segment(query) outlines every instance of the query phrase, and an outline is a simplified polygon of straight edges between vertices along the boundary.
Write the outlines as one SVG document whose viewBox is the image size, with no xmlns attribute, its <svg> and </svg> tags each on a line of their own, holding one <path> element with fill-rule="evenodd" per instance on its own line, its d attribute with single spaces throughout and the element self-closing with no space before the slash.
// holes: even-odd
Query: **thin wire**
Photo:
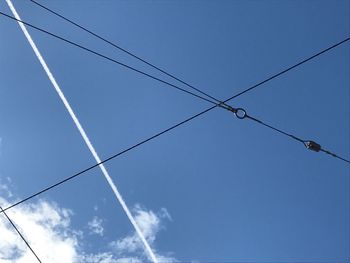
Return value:
<svg viewBox="0 0 350 263">
<path fill-rule="evenodd" d="M 149 62 L 137 55 L 129 51 L 115 43 L 77 23 L 68 18 L 61 14 L 33 0 L 28 0 L 31 2 L 41 8 L 49 12 L 71 24 L 79 28 L 115 48 L 118 49 L 151 67 L 176 80 L 194 90 L 214 100 L 220 104 L 227 106 L 225 103 L 210 95 L 179 78 L 155 65 Z M 302 64 L 332 49 L 336 47 L 349 40 L 350 38 L 348 38 L 341 41 L 302 61 L 271 77 L 272 79 Z M 246 116 L 251 119 L 277 132 L 285 135 L 304 144 L 305 141 L 291 134 L 289 134 L 281 130 L 267 124 L 250 116 Z M 229 99 L 230 100 L 249 91 L 262 84 L 270 80 L 271 79 L 267 79 L 262 82 L 256 85 L 237 94 Z M 322 149 L 322 151 L 332 156 L 340 159 L 344 161 L 349 162 L 349 161 L 330 152 Z"/>
<path fill-rule="evenodd" d="M 265 123 L 262 121 L 248 115 L 246 117 L 258 123 L 275 131 L 291 138 L 295 140 L 304 144 L 305 140 L 303 140 L 293 135 L 283 131 L 270 125 Z"/>
<path fill-rule="evenodd" d="M 156 80 L 201 99 L 215 104 L 216 105 L 191 117 L 139 143 L 135 145 L 84 170 L 57 183 L 8 207 L 4 210 L 0 207 L 1 211 L 6 217 L 28 247 L 32 252 L 39 262 L 41 262 L 39 258 L 12 221 L 8 216 L 5 211 L 57 186 L 82 174 L 114 158 L 131 150 L 185 123 L 219 106 L 222 107 L 223 104 L 277 77 L 302 64 L 328 51 L 349 40 L 350 38 L 348 38 L 318 53 L 283 71 L 231 97 L 223 102 L 220 101 L 208 94 L 179 79 L 172 75 L 125 50 L 106 40 L 59 15 L 61 17 L 70 22 L 110 44 L 158 70 L 176 80 L 177 80 L 200 93 L 211 98 L 220 103 L 218 104 L 191 92 L 183 89 L 168 82 L 162 80 L 149 74 L 115 60 L 85 47 L 68 40 L 36 27 L 32 25 L 0 12 L 1 14 L 18 21 L 31 27 L 53 36 L 64 41 L 101 57 L 109 60 L 120 65 Z M 247 115 L 248 118 L 257 122 L 265 126 L 300 142 L 306 142 L 299 138 L 267 124 L 257 119 Z M 350 161 L 338 156 L 335 154 L 323 149 L 320 150 L 332 156 L 349 163 Z M 47 9 L 35 1 L 31 0 L 31 1 L 40 6 Z M 52 12 L 58 15 L 58 14 L 50 10 Z"/>
<path fill-rule="evenodd" d="M 305 147 L 306 146 L 308 145 L 306 144 L 308 141 L 297 137 L 297 136 L 291 134 L 281 130 L 262 121 L 256 118 L 246 115 L 245 117 L 258 123 L 279 133 L 289 137 L 292 139 L 302 143 Z M 320 151 L 346 162 L 350 164 L 350 160 L 348 160 L 336 154 L 322 148 L 321 147 Z"/>
<path fill-rule="evenodd" d="M 165 70 L 161 68 L 133 53 L 129 51 L 117 44 L 105 38 L 82 25 L 77 23 L 61 14 L 41 4 L 34 0 L 29 0 L 29 1 L 43 9 L 49 12 L 71 24 L 79 28 L 113 47 L 118 49 L 127 54 L 142 62 L 151 67 L 176 80 L 194 90 L 214 100 L 220 104 L 224 104 L 226 103 L 221 101 L 209 94 L 197 88 L 185 81 L 177 77 Z M 324 53 L 336 47 L 349 40 L 350 40 L 350 37 L 349 37 L 329 47 L 310 57 L 291 67 L 287 69 L 283 72 L 278 73 L 278 75 L 282 74 Z M 245 90 L 229 99 L 230 100 L 255 88 L 254 86 L 246 90 Z M 270 81 L 268 79 L 263 82 Z M 276 77 L 275 75 L 270 78 Z M 259 84 L 255 85 L 258 86 Z"/>
<path fill-rule="evenodd" d="M 350 163 L 350 160 L 344 159 L 346 158 L 341 157 L 336 154 L 333 153 L 329 151 L 324 149 L 320 149 L 320 151 L 321 151 L 332 156 L 348 163 Z"/>
<path fill-rule="evenodd" d="M 46 62 L 28 31 L 25 25 L 18 21 L 20 27 L 33 50 L 37 58 L 42 66 L 59 97 L 74 123 L 86 145 L 97 163 L 102 162 L 97 152 L 84 129 L 74 111 L 70 105 L 63 92 L 60 86 L 57 82 L 54 76 L 50 70 Z M 144 246 L 145 251 L 149 256 L 154 263 L 158 263 L 157 258 L 149 243 L 146 239 L 144 234 L 141 230 L 124 199 L 116 184 L 111 177 L 106 167 L 101 163 L 100 168 L 102 173 L 107 182 L 114 194 L 119 204 L 129 220 L 135 231 L 140 240 Z M 14 6 L 11 0 L 6 0 L 7 3 L 11 11 L 15 17 L 20 20 L 21 19 Z"/>
<path fill-rule="evenodd" d="M 286 69 L 278 73 L 251 87 L 235 95 L 224 101 L 224 103 L 225 103 L 241 95 L 250 91 L 267 82 L 291 70 L 325 53 L 348 41 L 350 40 L 350 37 L 348 37 L 343 40 L 313 55 Z"/>
<path fill-rule="evenodd" d="M 21 233 L 14 223 L 10 218 L 5 211 L 5 209 L 4 211 L 0 205 L 0 210 L 1 210 L 0 212 L 4 214 L 7 219 L 10 223 L 17 233 L 25 243 L 30 250 L 36 258 L 40 263 L 42 262 L 36 253 L 32 248 L 25 238 Z"/>
<path fill-rule="evenodd" d="M 38 3 L 38 2 L 33 0 L 29 0 L 29 1 L 43 9 L 55 15 L 60 18 L 77 27 L 97 38 L 108 44 L 113 47 L 131 56 L 136 59 L 153 68 L 159 71 L 177 81 L 198 92 L 205 96 L 206 96 L 219 103 L 221 103 L 222 102 L 209 94 L 197 88 L 181 79 L 177 77 L 165 70 L 161 68 L 133 53 L 113 42 L 85 27 L 77 23 L 42 4 Z"/>
<path fill-rule="evenodd" d="M 74 46 L 105 59 L 117 64 L 155 80 L 184 92 L 208 102 L 220 107 L 224 108 L 228 110 L 230 108 L 226 103 L 231 100 L 258 87 L 267 82 L 295 68 L 323 54 L 350 40 L 350 36 L 341 41 L 315 54 L 284 70 L 245 90 L 217 104 L 217 103 L 201 96 L 193 93 L 166 81 L 165 81 L 154 76 L 132 67 L 125 64 L 86 47 L 81 45 L 62 37 L 24 21 L 23 20 L 19 20 L 12 16 L 6 14 L 0 11 L 0 14 L 8 18 L 24 24 L 32 28 L 42 32 Z"/>
<path fill-rule="evenodd" d="M 55 34 L 50 32 L 46 30 L 33 25 L 29 23 L 4 13 L 0 11 L 0 14 L 15 21 L 20 22 L 28 26 L 41 32 L 49 35 L 62 41 L 72 45 L 88 52 L 102 58 L 117 64 L 123 67 L 138 73 L 152 79 L 183 92 L 191 95 L 200 99 L 208 102 L 212 104 L 217 104 L 217 103 L 211 100 L 199 95 L 184 89 L 178 86 L 166 81 L 154 76 L 150 74 L 135 68 L 103 54 L 86 47 L 82 45 Z"/>
<path fill-rule="evenodd" d="M 200 112 L 162 131 L 124 150 L 106 159 L 101 162 L 91 166 L 79 172 L 56 183 L 48 187 L 47 187 L 40 191 L 31 195 L 26 198 L 21 200 L 6 208 L 3 210 L 5 211 L 14 207 L 35 197 L 43 193 L 64 183 L 90 170 L 119 156 L 126 153 L 131 150 L 136 148 L 176 128 L 204 114 L 210 111 L 219 106 L 218 104 L 215 105 Z M 296 66 L 292 66 L 285 70 L 284 70 L 279 73 L 275 74 L 271 77 L 267 78 L 267 79 L 256 84 L 245 90 L 252 90 L 253 86 L 255 88 L 268 82 L 297 67 Z M 245 93 L 241 92 L 224 101 L 225 103 Z M 311 59 L 303 60 L 303 63 L 299 62 L 300 63 L 295 64 L 299 66 Z M 313 58 L 317 57 L 314 54 Z M 342 41 L 343 44 L 346 41 Z M 292 135 L 287 134 L 291 137 Z"/>
<path fill-rule="evenodd" d="M 217 107 L 217 105 L 215 105 L 189 118 L 170 127 L 134 145 L 126 149 L 122 150 L 122 151 L 87 168 L 77 173 L 58 182 L 48 187 L 47 187 L 40 191 L 27 197 L 27 198 L 21 200 L 3 209 L 3 211 L 6 211 L 16 206 L 37 196 L 47 191 L 60 185 L 77 177 L 78 176 L 83 174 L 102 164 L 103 164 L 115 158 L 128 152 L 133 149 L 138 147 L 174 129 L 208 112 Z"/>
</svg>

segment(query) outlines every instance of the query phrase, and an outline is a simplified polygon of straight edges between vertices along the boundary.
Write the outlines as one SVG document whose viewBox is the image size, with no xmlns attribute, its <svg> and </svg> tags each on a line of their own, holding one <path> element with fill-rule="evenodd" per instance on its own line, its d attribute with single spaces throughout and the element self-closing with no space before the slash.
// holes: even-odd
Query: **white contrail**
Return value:
<svg viewBox="0 0 350 263">
<path fill-rule="evenodd" d="M 24 24 L 18 21 L 18 23 L 32 48 L 51 82 L 59 96 L 74 122 L 85 142 L 97 163 L 101 163 L 101 160 L 94 148 L 87 135 L 80 123 L 69 103 L 65 97 L 62 91 L 51 72 L 42 56 L 32 38 L 26 28 Z M 126 214 L 138 235 L 145 247 L 145 249 L 154 263 L 159 263 L 155 255 L 136 222 L 125 202 L 105 167 L 102 163 L 99 166 L 102 172 L 108 183 L 112 189 L 116 197 Z M 12 0 L 6 0 L 7 3 L 13 14 L 17 20 L 21 20 L 21 19 L 11 1 Z"/>
</svg>

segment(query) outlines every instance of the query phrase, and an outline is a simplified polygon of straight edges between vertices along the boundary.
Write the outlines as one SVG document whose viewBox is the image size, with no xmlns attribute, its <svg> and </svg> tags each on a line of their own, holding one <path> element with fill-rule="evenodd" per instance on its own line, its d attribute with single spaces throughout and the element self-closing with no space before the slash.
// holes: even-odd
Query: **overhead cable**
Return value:
<svg viewBox="0 0 350 263">
<path fill-rule="evenodd" d="M 193 120 L 210 111 L 219 106 L 216 104 L 172 126 L 148 138 L 137 143 L 132 146 L 121 151 L 103 160 L 99 163 L 93 165 L 72 175 L 33 194 L 5 208 L 3 211 L 6 211 L 14 207 L 46 192 L 87 172 L 97 167 L 101 164 L 103 164 L 136 148 L 174 129 L 183 125 L 188 122 Z M 267 79 L 256 84 L 245 90 L 251 90 L 254 86 L 255 88 L 268 82 L 297 67 L 296 66 L 292 66 L 286 69 L 285 69 L 280 72 L 269 77 Z M 228 110 L 238 115 L 235 116 L 242 116 L 239 108 L 236 109 L 231 107 Z M 226 103 L 236 97 L 240 96 L 244 93 L 242 92 L 239 93 L 224 101 Z M 303 60 L 303 63 L 297 63 L 296 65 L 300 66 L 309 60 Z M 284 134 L 284 132 L 280 131 L 280 132 Z"/>
<path fill-rule="evenodd" d="M 323 152 L 348 163 L 350 163 L 350 160 L 348 160 L 336 154 L 322 148 L 322 146 L 314 141 L 310 140 L 304 140 L 296 136 L 286 132 L 273 126 L 266 123 L 258 119 L 247 114 L 245 110 L 241 108 L 232 108 L 233 109 L 231 111 L 235 114 L 237 118 L 241 119 L 245 119 L 246 118 L 256 122 L 262 125 L 288 137 L 303 144 L 306 148 L 312 151 L 317 152 Z"/>
<path fill-rule="evenodd" d="M 115 48 L 131 56 L 149 66 L 159 71 L 177 81 L 198 92 L 205 96 L 206 96 L 220 104 L 220 103 L 224 103 L 211 95 L 205 92 L 183 80 L 177 77 L 165 70 L 142 58 L 134 53 L 131 52 L 117 44 L 95 32 L 65 16 L 34 0 L 28 0 L 31 2 L 41 8 L 51 13 L 69 23 L 75 26 Z M 290 68 L 289 68 L 284 71 L 289 71 L 289 70 L 298 66 L 340 45 L 350 40 L 350 37 L 345 39 L 317 53 L 294 65 Z M 242 94 L 247 92 L 255 88 L 254 86 L 241 92 Z M 268 81 L 270 79 L 266 79 L 264 82 Z M 283 74 L 283 71 L 278 74 Z M 240 94 L 239 92 L 235 97 Z"/>
<path fill-rule="evenodd" d="M 125 53 L 153 68 L 176 80 L 194 90 L 214 100 L 220 105 L 224 105 L 227 110 L 234 109 L 223 102 L 199 89 L 179 78 L 142 58 L 139 56 L 127 50 L 119 45 L 92 31 L 74 21 L 34 0 L 29 0 L 29 1 L 43 9 L 49 12 L 84 31 L 108 44 L 113 47 L 120 50 Z M 320 147 L 312 147 L 312 145 L 319 145 L 312 141 L 308 141 L 302 140 L 292 135 L 286 133 L 280 130 L 247 115 L 246 117 L 255 121 L 278 132 L 288 136 L 293 139 L 303 143 L 307 148 L 313 150 L 317 152 L 322 151 L 332 156 L 340 159 L 344 161 L 349 162 L 349 161 L 329 151 L 325 150 Z M 287 69 L 278 73 L 280 75 L 306 62 L 311 60 L 316 57 L 332 49 L 349 40 L 350 38 L 347 38 L 309 57 Z M 230 98 L 232 99 L 249 91 L 255 88 L 254 86 L 241 92 Z M 269 81 L 269 79 L 265 79 L 262 83 L 258 83 L 259 85 Z M 276 77 L 275 75 L 270 78 Z"/>
<path fill-rule="evenodd" d="M 25 238 L 14 223 L 7 214 L 2 208 L 0 205 L 0 212 L 4 214 L 7 219 L 10 223 L 17 233 L 19 235 L 26 245 L 30 250 L 35 257 L 36 257 L 37 261 L 41 263 L 42 262 L 36 253 Z"/>
<path fill-rule="evenodd" d="M 121 66 L 143 75 L 169 86 L 208 102 L 216 105 L 222 108 L 229 110 L 229 106 L 225 104 L 229 101 L 241 95 L 250 91 L 282 74 L 287 72 L 329 51 L 350 40 L 350 36 L 317 53 L 284 70 L 257 84 L 249 88 L 244 90 L 237 94 L 224 101 L 216 100 L 221 102 L 218 103 L 194 93 L 184 89 L 176 85 L 166 81 L 147 73 L 125 64 L 117 60 L 102 54 L 98 52 L 79 44 L 53 33 L 29 23 L 22 20 L 17 19 L 10 15 L 4 13 L 0 11 L 0 15 L 4 16 L 15 21 L 20 22 L 34 29 L 58 39 L 102 58 L 108 60 Z"/>
<path fill-rule="evenodd" d="M 34 41 L 28 31 L 25 25 L 18 21 L 18 23 L 22 31 L 30 45 L 48 77 L 53 87 L 57 93 L 65 108 L 73 121 L 81 136 L 88 148 L 93 157 L 98 164 L 101 160 L 98 154 L 88 136 L 71 106 L 68 100 L 65 96 L 63 91 L 50 70 L 45 60 L 41 54 Z M 118 189 L 117 186 L 110 175 L 106 167 L 102 163 L 99 166 L 103 175 L 117 200 L 129 220 L 141 242 L 144 245 L 145 251 L 149 256 L 153 263 L 157 263 L 159 262 L 156 256 L 144 234 L 141 230 L 125 201 L 121 193 Z M 14 6 L 11 0 L 6 0 L 9 7 L 14 16 L 19 20 L 21 19 Z"/>
<path fill-rule="evenodd" d="M 183 92 L 189 94 L 202 100 L 214 104 L 218 104 L 213 101 L 204 97 L 182 88 L 167 81 L 161 79 L 157 77 L 143 71 L 112 58 L 108 56 L 93 50 L 89 48 L 77 43 L 67 39 L 58 35 L 41 28 L 38 27 L 30 23 L 26 22 L 21 19 L 18 19 L 10 15 L 4 13 L 0 11 L 0 15 L 2 15 L 13 20 L 21 23 L 34 29 L 51 36 L 78 48 L 86 51 L 99 57 L 121 66 L 130 70 L 138 73 L 152 79 Z"/>
<path fill-rule="evenodd" d="M 215 105 L 195 115 L 164 130 L 146 139 L 141 141 L 138 143 L 119 152 L 105 159 L 100 162 L 93 165 L 62 180 L 50 186 L 45 188 L 40 191 L 33 194 L 17 202 L 3 209 L 3 211 L 6 211 L 12 208 L 33 198 L 56 187 L 77 177 L 91 170 L 96 167 L 124 154 L 160 136 L 186 123 L 196 118 L 213 109 L 217 107 L 216 105 Z M 2 212 L 1 210 L 0 213 Z"/>
<path fill-rule="evenodd" d="M 43 9 L 51 13 L 60 18 L 77 27 L 84 31 L 108 44 L 113 47 L 125 53 L 147 65 L 155 69 L 173 79 L 200 93 L 205 96 L 210 98 L 218 103 L 222 102 L 209 94 L 197 88 L 185 81 L 177 77 L 165 70 L 144 59 L 137 55 L 131 52 L 117 44 L 108 39 L 89 29 L 82 25 L 77 23 L 61 14 L 36 1 L 32 0 L 29 0 L 29 1 Z"/>
<path fill-rule="evenodd" d="M 88 52 L 108 60 L 129 69 L 153 79 L 174 88 L 208 102 L 214 104 L 216 108 L 216 106 L 223 108 L 230 111 L 232 107 L 226 104 L 229 101 L 252 90 L 273 79 L 303 64 L 329 51 L 350 40 L 350 36 L 332 45 L 309 57 L 301 61 L 258 83 L 238 93 L 224 101 L 221 101 L 184 82 L 188 86 L 218 102 L 218 103 L 206 98 L 199 95 L 193 93 L 166 81 L 130 66 L 116 60 L 93 50 L 81 45 L 62 37 L 43 29 L 35 26 L 29 23 L 6 14 L 0 11 L 0 14 L 18 22 L 20 22 L 26 25 L 65 42 L 82 49 Z M 334 154 L 329 151 L 322 149 L 319 150 L 332 156 L 342 160 L 347 162 L 347 160 Z M 125 50 L 125 52 L 129 53 L 134 56 L 143 61 L 144 60 L 131 53 Z M 175 79 L 181 82 L 183 82 L 177 78 L 173 76 L 174 80 Z M 172 75 L 166 72 L 164 73 L 172 76 Z M 117 48 L 121 48 L 119 46 L 115 45 Z M 149 62 L 145 61 L 145 63 L 150 64 Z M 152 64 L 156 69 L 157 67 Z M 38 3 L 31 0 L 33 2 Z M 69 21 L 73 23 L 73 21 Z"/>
</svg>

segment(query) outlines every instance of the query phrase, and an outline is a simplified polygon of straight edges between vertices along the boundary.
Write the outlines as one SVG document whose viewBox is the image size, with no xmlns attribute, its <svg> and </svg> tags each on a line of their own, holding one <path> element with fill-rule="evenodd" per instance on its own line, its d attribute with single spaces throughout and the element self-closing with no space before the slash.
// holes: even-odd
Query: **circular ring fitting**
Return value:
<svg viewBox="0 0 350 263">
<path fill-rule="evenodd" d="M 244 119 L 247 115 L 247 114 L 245 110 L 241 108 L 237 108 L 235 114 L 238 119 Z"/>
</svg>

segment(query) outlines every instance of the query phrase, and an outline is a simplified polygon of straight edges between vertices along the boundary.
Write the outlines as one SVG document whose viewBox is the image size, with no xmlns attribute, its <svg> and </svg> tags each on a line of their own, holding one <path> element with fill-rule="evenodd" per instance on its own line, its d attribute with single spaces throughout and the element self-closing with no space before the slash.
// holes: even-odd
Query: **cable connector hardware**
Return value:
<svg viewBox="0 0 350 263">
<path fill-rule="evenodd" d="M 222 102 L 218 105 L 221 107 L 235 114 L 235 116 L 239 119 L 243 119 L 247 117 L 248 116 L 246 112 L 247 111 L 242 108 L 234 108 L 229 105 L 226 104 Z"/>
<path fill-rule="evenodd" d="M 308 149 L 313 151 L 318 152 L 321 150 L 321 145 L 313 141 L 305 141 L 304 144 Z"/>
</svg>

